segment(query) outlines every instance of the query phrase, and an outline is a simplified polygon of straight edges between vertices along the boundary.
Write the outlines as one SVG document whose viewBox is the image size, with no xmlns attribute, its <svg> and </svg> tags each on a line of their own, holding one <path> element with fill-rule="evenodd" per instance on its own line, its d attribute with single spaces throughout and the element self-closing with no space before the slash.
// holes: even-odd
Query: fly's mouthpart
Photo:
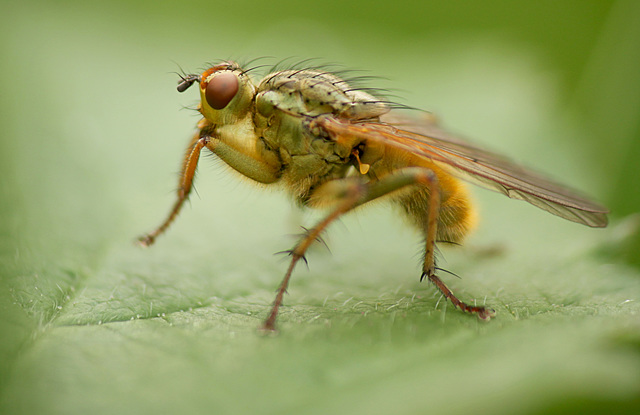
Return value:
<svg viewBox="0 0 640 415">
<path fill-rule="evenodd" d="M 178 92 L 183 92 L 189 88 L 193 83 L 198 82 L 198 84 L 201 80 L 201 79 L 200 75 L 194 74 L 189 74 L 185 76 L 180 76 L 181 79 L 177 87 Z"/>
</svg>

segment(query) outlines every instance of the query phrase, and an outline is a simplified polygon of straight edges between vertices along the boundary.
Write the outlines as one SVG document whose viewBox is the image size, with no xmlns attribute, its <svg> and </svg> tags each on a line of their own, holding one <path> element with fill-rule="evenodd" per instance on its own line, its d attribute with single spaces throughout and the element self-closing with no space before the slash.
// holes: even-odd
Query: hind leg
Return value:
<svg viewBox="0 0 640 415">
<path fill-rule="evenodd" d="M 417 216 L 421 219 L 417 221 L 425 231 L 425 250 L 422 274 L 420 280 L 426 278 L 436 286 L 441 293 L 457 307 L 465 312 L 476 314 L 481 320 L 488 320 L 495 315 L 495 310 L 486 307 L 470 305 L 460 300 L 444 283 L 435 273 L 435 249 L 437 237 L 443 238 L 455 238 L 457 243 L 468 230 L 468 222 L 469 208 L 465 199 L 450 195 L 445 204 L 441 199 L 441 190 L 438 176 L 430 170 L 425 170 L 431 174 L 427 174 L 422 182 L 426 187 L 426 191 L 413 195 L 414 199 L 422 199 L 419 205 L 426 206 L 426 216 L 424 209 L 412 212 L 406 211 L 411 215 Z M 442 225 L 447 229 L 438 229 L 438 225 Z M 457 212 L 452 215 L 452 211 Z M 460 187 L 457 192 L 460 193 Z"/>
<path fill-rule="evenodd" d="M 342 215 L 359 206 L 407 186 L 428 183 L 433 173 L 428 169 L 412 167 L 404 168 L 392 173 L 377 181 L 366 182 L 362 176 L 334 180 L 326 183 L 318 188 L 311 196 L 312 204 L 322 204 L 322 202 L 334 202 L 334 209 L 313 227 L 309 229 L 297 244 L 289 252 L 291 256 L 291 261 L 286 273 L 279 287 L 270 313 L 263 326 L 264 330 L 275 330 L 276 319 L 291 277 L 293 270 L 300 259 L 304 259 L 304 255 L 309 247 L 331 223 Z"/>
</svg>

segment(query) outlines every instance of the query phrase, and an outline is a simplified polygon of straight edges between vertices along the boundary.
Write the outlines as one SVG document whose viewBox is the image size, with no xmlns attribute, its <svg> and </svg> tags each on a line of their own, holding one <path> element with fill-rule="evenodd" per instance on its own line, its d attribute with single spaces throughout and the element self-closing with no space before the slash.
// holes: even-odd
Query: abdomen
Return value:
<svg viewBox="0 0 640 415">
<path fill-rule="evenodd" d="M 425 159 L 401 152 L 393 152 L 385 154 L 385 158 L 375 165 L 375 173 L 379 178 L 384 175 L 403 167 L 421 167 L 432 170 L 438 178 L 441 195 L 441 202 L 438 220 L 438 226 L 436 239 L 440 242 L 447 242 L 460 243 L 475 225 L 476 221 L 476 213 L 473 207 L 470 196 L 465 184 L 450 174 L 443 168 Z M 390 195 L 393 203 L 397 204 L 406 215 L 410 222 L 426 235 L 430 194 L 429 187 L 417 184 Z"/>
</svg>

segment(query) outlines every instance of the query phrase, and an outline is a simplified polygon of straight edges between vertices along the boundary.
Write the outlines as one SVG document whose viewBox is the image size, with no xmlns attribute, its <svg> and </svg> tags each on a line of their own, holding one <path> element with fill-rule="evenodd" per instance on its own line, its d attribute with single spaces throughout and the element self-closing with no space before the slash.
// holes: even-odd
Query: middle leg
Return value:
<svg viewBox="0 0 640 415">
<path fill-rule="evenodd" d="M 311 228 L 291 251 L 291 262 L 277 292 L 271 311 L 263 326 L 267 330 L 275 330 L 276 319 L 291 277 L 293 270 L 300 259 L 303 259 L 308 248 L 320 235 L 326 227 L 343 214 L 357 207 L 410 185 L 426 186 L 431 190 L 431 194 L 436 196 L 430 198 L 428 217 L 430 226 L 427 227 L 424 269 L 424 274 L 448 298 L 457 306 L 465 311 L 476 313 L 483 318 L 488 318 L 483 316 L 488 315 L 490 310 L 482 307 L 473 307 L 462 302 L 453 294 L 435 274 L 434 255 L 440 200 L 437 176 L 429 169 L 421 167 L 407 167 L 394 172 L 377 181 L 366 182 L 360 178 L 349 178 L 330 181 L 316 190 L 311 197 L 317 201 L 330 200 L 337 200 L 337 205 L 329 214 L 315 226 Z"/>
</svg>

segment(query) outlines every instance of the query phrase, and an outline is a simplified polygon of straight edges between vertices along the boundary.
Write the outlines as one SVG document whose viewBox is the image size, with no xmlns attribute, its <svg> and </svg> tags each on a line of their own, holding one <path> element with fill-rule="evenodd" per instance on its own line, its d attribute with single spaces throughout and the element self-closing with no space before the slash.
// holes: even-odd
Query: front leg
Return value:
<svg viewBox="0 0 640 415">
<path fill-rule="evenodd" d="M 186 154 L 183 164 L 180 178 L 180 182 L 177 193 L 177 199 L 172 209 L 166 219 L 154 231 L 142 236 L 138 239 L 140 244 L 147 247 L 153 244 L 156 238 L 168 228 L 178 215 L 184 203 L 188 198 L 193 186 L 193 181 L 195 174 L 201 151 L 210 143 L 210 136 L 199 133 L 193 137 Z"/>
<path fill-rule="evenodd" d="M 138 240 L 141 245 L 146 246 L 152 245 L 158 236 L 165 232 L 177 217 L 184 203 L 188 198 L 193 186 L 193 182 L 201 152 L 205 147 L 219 157 L 231 167 L 243 175 L 260 183 L 267 184 L 275 182 L 279 179 L 281 166 L 275 152 L 266 149 L 263 142 L 249 133 L 247 129 L 235 129 L 231 128 L 223 129 L 225 140 L 221 139 L 212 125 L 203 119 L 198 125 L 200 129 L 192 138 L 183 161 L 179 185 L 177 193 L 177 198 L 168 216 L 154 231 L 142 236 Z"/>
</svg>

